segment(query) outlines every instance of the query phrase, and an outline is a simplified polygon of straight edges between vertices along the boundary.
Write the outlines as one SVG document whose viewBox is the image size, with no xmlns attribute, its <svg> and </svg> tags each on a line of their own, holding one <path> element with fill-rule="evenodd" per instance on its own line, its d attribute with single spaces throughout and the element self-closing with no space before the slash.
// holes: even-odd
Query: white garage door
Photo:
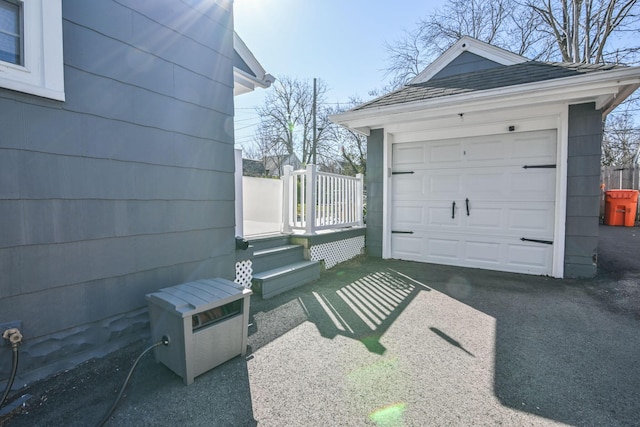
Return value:
<svg viewBox="0 0 640 427">
<path fill-rule="evenodd" d="M 392 152 L 391 258 L 532 274 L 552 274 L 555 198 L 556 130 L 541 131 L 423 142 L 393 144 Z"/>
</svg>

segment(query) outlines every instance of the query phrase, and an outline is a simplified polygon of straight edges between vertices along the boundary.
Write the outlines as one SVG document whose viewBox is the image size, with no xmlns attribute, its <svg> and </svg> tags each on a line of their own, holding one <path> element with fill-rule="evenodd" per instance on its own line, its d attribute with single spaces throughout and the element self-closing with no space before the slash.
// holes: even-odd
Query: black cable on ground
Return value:
<svg viewBox="0 0 640 427">
<path fill-rule="evenodd" d="M 11 374 L 8 381 L 5 392 L 4 392 L 0 401 L 0 408 L 3 405 L 12 387 L 16 375 L 18 363 L 18 346 L 13 344 L 12 349 L 13 354 L 12 359 L 12 367 Z"/>
<path fill-rule="evenodd" d="M 104 426 L 111 416 L 116 407 L 119 402 L 128 383 L 137 365 L 143 356 L 148 352 L 156 347 L 169 344 L 169 339 L 165 336 L 163 336 L 161 341 L 155 343 L 144 350 L 138 357 L 133 364 L 115 400 L 107 413 L 99 423 L 97 426 L 100 427 Z"/>
</svg>

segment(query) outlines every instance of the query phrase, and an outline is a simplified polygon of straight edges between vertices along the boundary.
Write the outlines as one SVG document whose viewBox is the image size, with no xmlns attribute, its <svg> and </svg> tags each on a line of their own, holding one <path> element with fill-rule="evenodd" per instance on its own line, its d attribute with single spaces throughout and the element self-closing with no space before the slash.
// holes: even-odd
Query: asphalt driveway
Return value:
<svg viewBox="0 0 640 427">
<path fill-rule="evenodd" d="M 600 226 L 599 233 L 599 252 L 598 263 L 600 268 L 618 274 L 619 276 L 640 274 L 640 227 L 634 227 Z"/>
<path fill-rule="evenodd" d="M 253 297 L 248 357 L 237 357 L 184 386 L 181 379 L 148 356 L 142 360 L 108 426 L 165 425 L 204 426 L 418 426 L 431 425 L 637 425 L 640 408 L 640 371 L 637 367 L 640 350 L 640 310 L 634 301 L 640 270 L 630 261 L 623 272 L 615 258 L 640 255 L 640 248 L 631 253 L 600 254 L 601 266 L 615 265 L 614 271 L 604 269 L 592 280 L 564 280 L 388 260 L 360 258 L 323 273 L 320 281 L 269 300 Z M 148 343 L 139 343 L 106 358 L 91 362 L 24 390 L 35 396 L 5 424 L 10 426 L 95 425 L 107 411 L 133 360 Z M 607 227 L 602 233 L 617 233 L 624 228 Z M 617 251 L 621 236 L 610 237 Z"/>
</svg>

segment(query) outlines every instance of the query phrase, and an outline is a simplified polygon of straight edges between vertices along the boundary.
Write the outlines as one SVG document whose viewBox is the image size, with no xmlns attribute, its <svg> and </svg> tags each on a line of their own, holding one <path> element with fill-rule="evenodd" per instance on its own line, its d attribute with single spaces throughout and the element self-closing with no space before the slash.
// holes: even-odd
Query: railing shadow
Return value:
<svg viewBox="0 0 640 427">
<path fill-rule="evenodd" d="M 305 322 L 312 321 L 324 338 L 346 337 L 359 341 L 372 353 L 383 354 L 387 351 L 381 338 L 393 325 L 402 313 L 409 315 L 416 328 L 410 331 L 411 345 L 400 344 L 394 351 L 417 346 L 421 355 L 416 360 L 431 360 L 432 380 L 446 382 L 455 369 L 475 369 L 488 374 L 490 381 L 485 389 L 483 385 L 460 386 L 459 392 L 479 392 L 484 395 L 473 397 L 490 403 L 496 401 L 503 407 L 518 412 L 572 425 L 636 425 L 640 399 L 640 373 L 636 365 L 640 347 L 635 318 L 612 311 L 586 289 L 597 285 L 596 280 L 562 280 L 539 276 L 531 276 L 390 260 L 370 260 L 346 263 L 324 273 L 320 281 L 269 300 L 255 299 L 249 341 L 254 350 Z M 456 365 L 456 352 L 464 353 L 462 365 Z M 416 383 L 414 392 L 430 394 Z M 422 291 L 430 292 L 429 298 L 416 298 Z M 443 362 L 443 378 L 435 366 Z M 434 345 L 433 337 L 447 345 Z M 415 355 L 401 355 L 413 361 Z M 455 351 L 443 354 L 445 348 Z"/>
<path fill-rule="evenodd" d="M 358 340 L 364 344 L 370 352 L 383 355 L 386 349 L 380 342 L 380 338 L 389 327 L 413 299 L 418 292 L 431 290 L 426 286 L 392 270 L 385 270 L 370 273 L 356 280 L 337 289 L 311 291 L 311 295 L 301 296 L 300 301 L 308 315 L 308 320 L 315 324 L 323 337 L 332 338 L 339 335 Z"/>
<path fill-rule="evenodd" d="M 420 291 L 430 291 L 429 287 L 397 271 L 390 269 L 370 269 L 358 275 L 349 274 L 347 268 L 343 265 L 340 270 L 324 273 L 321 285 L 313 284 L 306 286 L 270 300 L 254 298 L 251 323 L 249 329 L 249 341 L 251 350 L 255 350 L 265 344 L 306 321 L 314 323 L 322 336 L 331 339 L 339 335 L 359 341 L 370 351 L 377 354 L 384 354 L 386 349 L 380 341 L 382 336 Z"/>
</svg>

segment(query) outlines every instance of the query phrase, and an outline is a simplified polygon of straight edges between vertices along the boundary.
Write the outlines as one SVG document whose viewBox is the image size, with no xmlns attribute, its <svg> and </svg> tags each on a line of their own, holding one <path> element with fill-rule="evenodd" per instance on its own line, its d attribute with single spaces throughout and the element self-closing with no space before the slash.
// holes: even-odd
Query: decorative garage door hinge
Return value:
<svg viewBox="0 0 640 427">
<path fill-rule="evenodd" d="M 415 232 L 411 231 L 404 231 L 396 230 L 392 230 L 391 233 L 394 234 L 412 234 Z"/>
<path fill-rule="evenodd" d="M 548 240 L 530 239 L 522 237 L 520 240 L 522 241 L 538 243 L 545 244 L 549 244 L 549 245 L 553 244 L 553 241 Z"/>
<path fill-rule="evenodd" d="M 523 168 L 525 169 L 529 169 L 546 168 L 556 168 L 556 165 L 554 164 L 547 164 L 545 165 L 524 165 Z"/>
<path fill-rule="evenodd" d="M 414 174 L 414 171 L 394 171 L 393 170 L 392 175 L 397 175 L 410 174 Z"/>
</svg>

